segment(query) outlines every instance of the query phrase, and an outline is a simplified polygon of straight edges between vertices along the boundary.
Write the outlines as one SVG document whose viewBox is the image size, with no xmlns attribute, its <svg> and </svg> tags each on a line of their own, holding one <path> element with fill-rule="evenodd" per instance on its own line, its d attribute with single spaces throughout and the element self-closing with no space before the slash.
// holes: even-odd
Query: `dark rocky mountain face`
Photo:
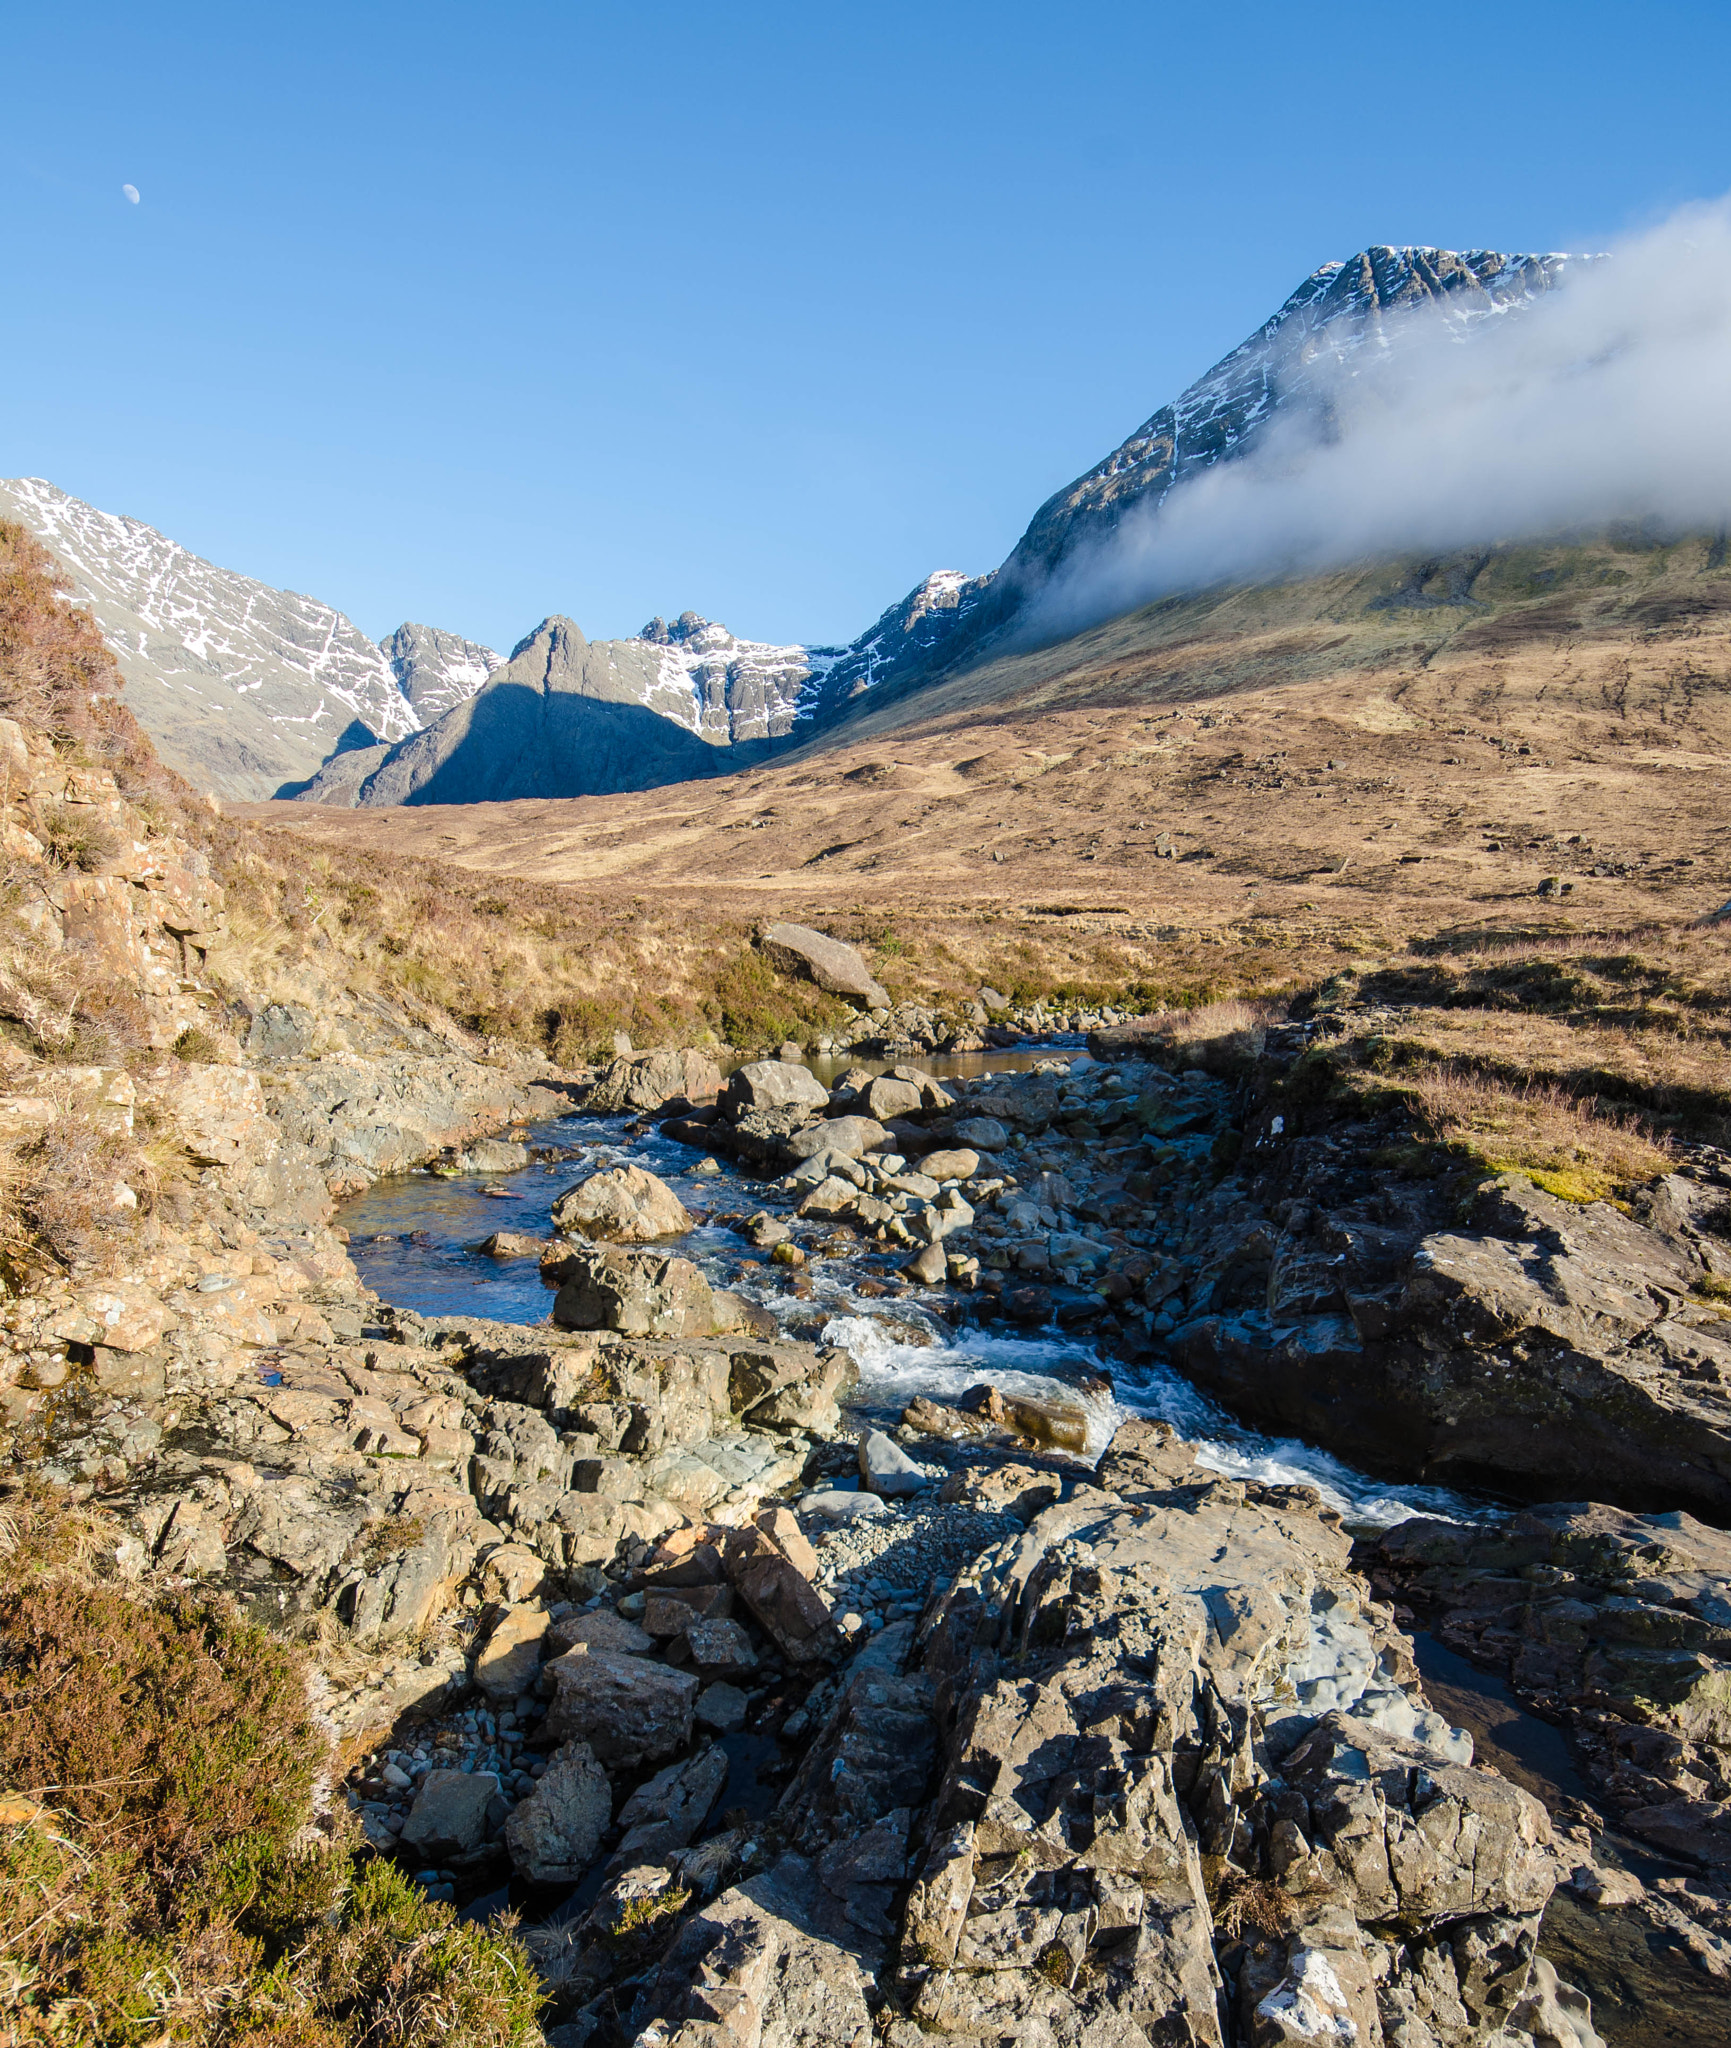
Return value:
<svg viewBox="0 0 1731 2048">
<path fill-rule="evenodd" d="M 664 706 L 676 686 L 663 673 L 660 648 L 644 640 L 590 643 L 569 618 L 549 617 L 521 643 L 485 687 L 404 741 L 338 755 L 301 794 L 304 801 L 344 806 L 482 802 L 642 789 L 714 774 L 743 758 L 742 749 L 709 742 Z"/>
</svg>

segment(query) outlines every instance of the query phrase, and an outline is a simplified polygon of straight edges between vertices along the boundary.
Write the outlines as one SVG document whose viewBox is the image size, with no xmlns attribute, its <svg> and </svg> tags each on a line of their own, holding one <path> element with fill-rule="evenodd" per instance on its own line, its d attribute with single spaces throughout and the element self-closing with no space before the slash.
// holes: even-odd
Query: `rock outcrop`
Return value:
<svg viewBox="0 0 1731 2048">
<path fill-rule="evenodd" d="M 1599 1794 L 1629 1832 L 1725 1875 L 1731 1871 L 1731 1537 L 1682 1513 L 1641 1516 L 1598 1504 L 1565 1503 L 1531 1508 L 1493 1527 L 1414 1520 L 1388 1531 L 1377 1548 L 1373 1568 L 1384 1586 L 1423 1611 L 1443 1641 L 1484 1666 L 1506 1672 L 1514 1688 L 1543 1716 L 1571 1727 L 1576 1747 Z"/>
<path fill-rule="evenodd" d="M 1302 1489 L 1254 1489 L 1203 1474 L 1159 1425 L 1136 1425 L 1021 1536 L 987 1551 L 908 1633 L 859 1655 L 776 1814 L 780 1856 L 684 1919 L 625 2021 L 630 2036 L 696 2048 L 722 2016 L 741 2039 L 915 2043 L 927 2038 L 1225 2042 L 1316 2039 L 1502 2045 L 1510 2022 L 1556 1988 L 1534 1968 L 1537 1926 L 1559 1872 L 1547 1815 L 1533 1798 L 1464 1760 L 1464 1744 L 1422 1705 L 1403 1644 L 1348 1570 L 1346 1540 Z M 1327 1642 L 1334 1703 L 1318 1713 L 1317 1643 Z M 591 1965 L 589 2016 L 606 2005 Z"/>
</svg>

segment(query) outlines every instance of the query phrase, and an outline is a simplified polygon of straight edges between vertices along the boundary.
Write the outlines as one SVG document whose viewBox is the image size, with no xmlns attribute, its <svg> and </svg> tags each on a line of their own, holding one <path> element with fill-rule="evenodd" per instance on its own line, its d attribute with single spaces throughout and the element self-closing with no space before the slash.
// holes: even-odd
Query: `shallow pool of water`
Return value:
<svg viewBox="0 0 1731 2048">
<path fill-rule="evenodd" d="M 743 1238 L 712 1218 L 786 1208 L 778 1183 L 755 1180 L 727 1160 L 708 1172 L 709 1156 L 623 1119 L 577 1116 L 533 1128 L 530 1143 L 574 1155 L 508 1172 L 444 1177 L 421 1171 L 383 1181 L 343 1205 L 337 1219 L 350 1233 L 350 1251 L 365 1281 L 387 1301 L 429 1315 L 468 1315 L 532 1325 L 546 1321 L 553 1297 L 534 1259 L 495 1260 L 477 1248 L 501 1229 L 550 1238 L 552 1205 L 576 1180 L 630 1160 L 666 1179 L 699 1222 L 691 1234 L 662 1244 L 696 1261 L 715 1284 L 735 1289 L 767 1309 L 789 1334 L 838 1344 L 854 1357 L 862 1376 L 853 1402 L 875 1420 L 893 1420 L 917 1393 L 948 1403 L 988 1377 L 1009 1391 L 1082 1400 L 1096 1456 L 1125 1415 L 1156 1416 L 1196 1443 L 1205 1467 L 1242 1478 L 1312 1485 L 1355 1526 L 1386 1526 L 1416 1513 L 1459 1515 L 1478 1511 L 1463 1496 L 1434 1488 L 1388 1485 L 1296 1439 L 1272 1439 L 1242 1428 L 1168 1366 L 1107 1359 L 1085 1338 L 1055 1328 L 1028 1333 L 978 1321 L 988 1298 L 909 1287 L 899 1275 L 906 1252 L 863 1245 L 844 1258 L 816 1258 L 795 1277 L 764 1263 Z M 1036 1050 L 966 1056 L 991 1072 L 1074 1054 L 1068 1046 L 1046 1045 Z"/>
</svg>

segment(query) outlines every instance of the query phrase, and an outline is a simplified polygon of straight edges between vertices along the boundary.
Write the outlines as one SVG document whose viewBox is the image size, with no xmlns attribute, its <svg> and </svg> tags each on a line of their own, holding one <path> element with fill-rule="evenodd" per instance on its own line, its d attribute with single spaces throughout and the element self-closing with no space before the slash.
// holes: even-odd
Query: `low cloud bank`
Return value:
<svg viewBox="0 0 1731 2048">
<path fill-rule="evenodd" d="M 1250 453 L 1178 486 L 1160 507 L 1135 507 L 1108 538 L 1065 563 L 1033 602 L 1029 626 L 1042 636 L 1078 629 L 1173 592 L 1304 575 L 1364 559 L 1503 541 L 1615 519 L 1653 517 L 1682 528 L 1717 527 L 1731 519 L 1731 201 L 1689 209 L 1577 271 L 1545 298 L 1464 326 L 1437 308 L 1422 308 L 1389 330 L 1392 346 L 1361 349 L 1328 379 L 1324 408 L 1277 420 Z"/>
</svg>

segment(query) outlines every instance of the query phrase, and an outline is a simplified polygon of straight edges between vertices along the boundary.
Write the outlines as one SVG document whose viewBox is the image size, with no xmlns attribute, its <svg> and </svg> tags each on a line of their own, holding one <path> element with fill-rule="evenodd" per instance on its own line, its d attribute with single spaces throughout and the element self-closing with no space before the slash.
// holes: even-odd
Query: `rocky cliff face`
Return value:
<svg viewBox="0 0 1731 2048">
<path fill-rule="evenodd" d="M 489 648 L 442 630 L 405 622 L 382 645 L 382 651 L 419 725 L 429 725 L 448 709 L 474 695 L 501 665 L 502 658 Z"/>
</svg>

